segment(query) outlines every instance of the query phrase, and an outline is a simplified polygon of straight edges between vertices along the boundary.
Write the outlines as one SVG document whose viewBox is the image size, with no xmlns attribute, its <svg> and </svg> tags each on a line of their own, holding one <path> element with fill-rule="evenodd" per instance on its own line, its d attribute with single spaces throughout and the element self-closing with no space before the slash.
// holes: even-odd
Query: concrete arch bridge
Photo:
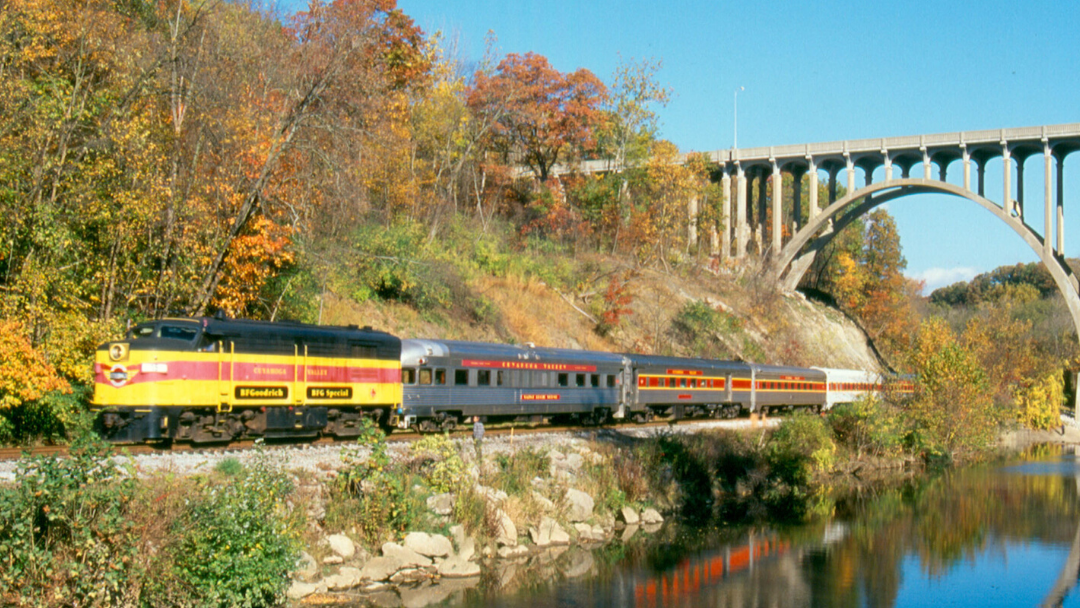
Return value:
<svg viewBox="0 0 1080 608">
<path fill-rule="evenodd" d="M 712 235 L 713 252 L 724 258 L 743 258 L 754 248 L 770 261 L 771 277 L 787 290 L 795 290 L 816 254 L 848 223 L 880 205 L 910 195 L 932 193 L 954 196 L 977 204 L 1005 223 L 1031 247 L 1051 274 L 1066 302 L 1080 336 L 1080 281 L 1065 261 L 1064 161 L 1069 154 L 1080 149 L 1080 123 L 737 149 L 717 150 L 706 154 L 718 166 L 724 195 L 721 204 L 722 232 Z M 1038 202 L 1025 200 L 1025 170 L 1031 158 L 1040 156 L 1044 186 L 1042 227 L 1031 226 L 1026 220 L 1025 209 Z M 995 185 L 985 183 L 988 163 L 1002 160 L 1002 183 Z M 784 173 L 791 175 L 794 205 L 786 211 L 782 205 Z M 690 239 L 697 240 L 698 201 L 689 201 Z M 588 161 L 577 168 L 585 172 L 604 172 L 612 169 L 606 161 Z M 963 175 L 962 186 L 947 182 L 946 175 L 957 162 Z M 819 179 L 827 179 L 828 201 L 819 201 Z M 808 176 L 807 213 L 802 210 L 803 176 Z M 843 196 L 838 198 L 838 177 L 846 180 Z M 857 169 L 864 175 L 863 186 L 856 186 Z M 883 179 L 874 183 L 874 173 L 883 167 Z M 912 176 L 912 170 L 921 164 L 921 171 Z M 751 205 L 756 187 L 756 209 Z"/>
</svg>

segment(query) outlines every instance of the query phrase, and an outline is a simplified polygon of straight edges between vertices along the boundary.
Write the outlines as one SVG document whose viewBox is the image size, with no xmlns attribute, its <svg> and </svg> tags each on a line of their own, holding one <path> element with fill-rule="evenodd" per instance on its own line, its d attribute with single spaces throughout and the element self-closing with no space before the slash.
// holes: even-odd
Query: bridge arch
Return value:
<svg viewBox="0 0 1080 608">
<path fill-rule="evenodd" d="M 1045 238 L 1025 223 L 1015 207 L 1010 211 L 990 200 L 965 188 L 945 182 L 923 178 L 901 178 L 872 184 L 848 193 L 817 214 L 786 243 L 774 260 L 772 276 L 785 289 L 790 291 L 795 289 L 809 268 L 814 256 L 854 219 L 868 213 L 877 206 L 896 199 L 917 194 L 931 193 L 951 195 L 974 202 L 999 218 L 1029 245 L 1047 268 L 1066 302 L 1079 336 L 1080 334 L 1080 282 L 1066 262 L 1063 254 L 1055 252 Z M 824 231 L 831 223 L 833 230 Z"/>
</svg>

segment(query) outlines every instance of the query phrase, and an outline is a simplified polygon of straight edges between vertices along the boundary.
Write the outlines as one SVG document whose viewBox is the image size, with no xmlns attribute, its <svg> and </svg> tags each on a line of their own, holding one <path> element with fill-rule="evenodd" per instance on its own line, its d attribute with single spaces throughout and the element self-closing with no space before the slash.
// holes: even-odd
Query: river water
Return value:
<svg viewBox="0 0 1080 608">
<path fill-rule="evenodd" d="M 1080 589 L 1076 588 L 1080 571 L 1080 461 L 1073 455 L 1042 451 L 1017 462 L 960 469 L 882 489 L 866 490 L 838 499 L 824 501 L 811 524 L 733 529 L 668 526 L 652 535 L 643 534 L 590 553 L 574 547 L 561 554 L 491 573 L 477 586 L 458 596 L 457 605 L 521 607 L 784 606 L 935 606 L 1080 606 Z"/>
</svg>

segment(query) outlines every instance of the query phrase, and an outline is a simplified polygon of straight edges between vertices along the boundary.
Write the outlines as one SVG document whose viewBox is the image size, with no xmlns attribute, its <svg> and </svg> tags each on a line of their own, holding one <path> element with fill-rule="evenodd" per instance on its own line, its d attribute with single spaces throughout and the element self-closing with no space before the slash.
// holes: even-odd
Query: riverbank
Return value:
<svg viewBox="0 0 1080 608">
<path fill-rule="evenodd" d="M 422 606 L 482 585 L 486 593 L 526 586 L 537 567 L 560 577 L 584 577 L 596 571 L 594 555 L 616 556 L 664 531 L 664 521 L 725 527 L 814 521 L 835 512 L 837 494 L 897 484 L 922 474 L 923 461 L 908 453 L 876 454 L 864 440 L 857 451 L 837 418 L 794 416 L 783 420 L 723 422 L 618 431 L 610 429 L 487 439 L 478 448 L 471 440 L 432 436 L 412 444 L 387 443 L 374 429 L 357 443 L 343 447 L 267 446 L 253 452 L 104 458 L 104 446 L 86 446 L 67 459 L 47 458 L 21 462 L 12 482 L 0 486 L 0 557 L 9 567 L 0 578 L 0 601 L 49 605 L 93 593 L 100 604 L 205 605 L 351 602 Z M 1080 429 L 1069 423 L 1064 433 L 1010 432 L 1000 442 L 1015 451 L 1033 443 L 1080 443 Z"/>
</svg>

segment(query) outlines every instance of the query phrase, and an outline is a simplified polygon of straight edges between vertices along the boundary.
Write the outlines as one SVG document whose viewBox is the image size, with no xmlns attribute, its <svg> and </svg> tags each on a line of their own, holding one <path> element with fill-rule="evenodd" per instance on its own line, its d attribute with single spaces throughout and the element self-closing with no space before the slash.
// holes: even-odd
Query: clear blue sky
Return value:
<svg viewBox="0 0 1080 608">
<path fill-rule="evenodd" d="M 716 0 L 652 2 L 492 0 L 399 0 L 399 6 L 428 33 L 439 31 L 456 44 L 460 58 L 474 62 L 483 55 L 486 32 L 494 31 L 501 54 L 533 51 L 546 56 L 561 71 L 587 68 L 608 83 L 620 57 L 662 59 L 658 80 L 675 91 L 673 101 L 661 111 L 662 135 L 686 151 L 705 151 L 732 146 L 734 89 L 745 86 L 738 98 L 739 147 L 745 147 L 1080 122 L 1080 3 L 1075 0 L 914 0 L 902 3 L 777 1 L 725 2 Z M 947 197 L 924 195 L 894 201 L 890 208 L 898 223 L 910 275 L 918 277 L 953 273 L 962 278 L 1006 264 L 1037 260 L 1020 238 L 973 202 Z M 1066 162 L 1066 247 L 1069 256 L 1080 255 L 1080 154 Z M 1041 156 L 1028 160 L 1026 194 L 1030 224 L 1041 226 L 1042 177 Z M 1001 201 L 1001 161 L 987 172 L 988 199 Z M 959 163 L 951 167 L 950 182 L 963 176 Z"/>
</svg>

